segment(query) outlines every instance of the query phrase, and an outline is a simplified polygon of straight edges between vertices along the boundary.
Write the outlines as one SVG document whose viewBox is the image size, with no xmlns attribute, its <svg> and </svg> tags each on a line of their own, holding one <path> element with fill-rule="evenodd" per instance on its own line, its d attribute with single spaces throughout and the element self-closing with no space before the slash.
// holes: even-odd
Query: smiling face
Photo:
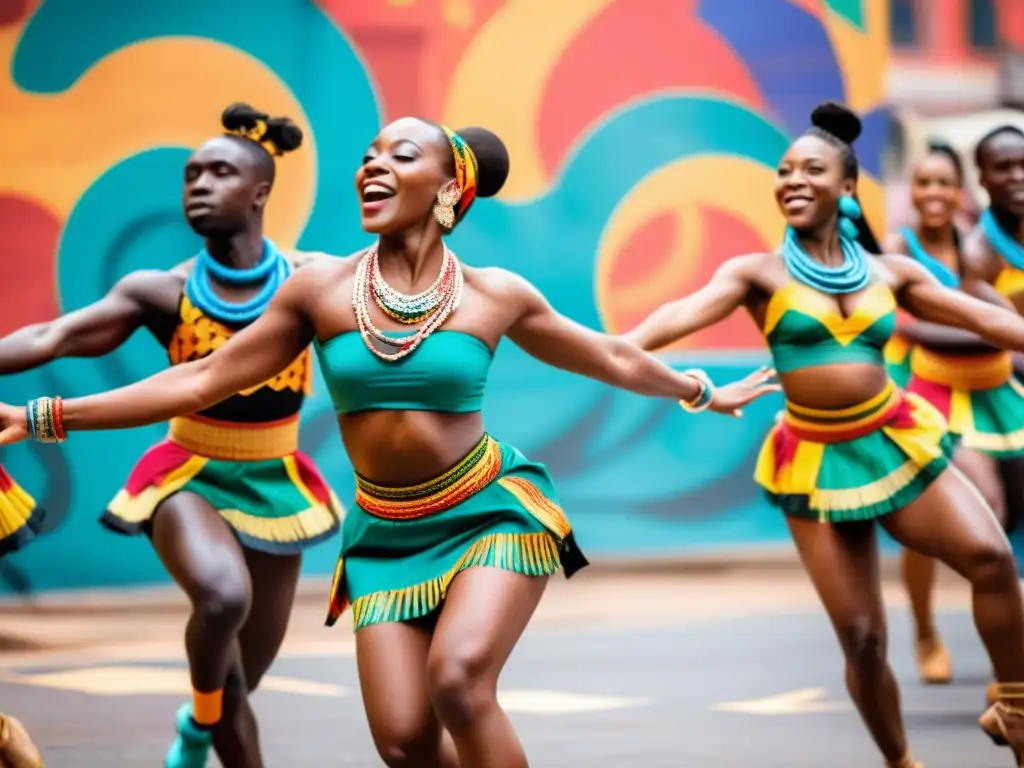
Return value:
<svg viewBox="0 0 1024 768">
<path fill-rule="evenodd" d="M 186 163 L 183 193 L 183 205 L 188 223 L 197 234 L 204 237 L 228 236 L 244 230 L 252 217 L 264 207 L 271 184 L 261 178 L 252 151 L 233 139 L 219 137 L 208 141 L 195 151 Z"/>
<path fill-rule="evenodd" d="M 983 149 L 979 171 L 981 184 L 989 194 L 993 206 L 1018 216 L 1024 216 L 1024 136 L 1011 132 L 1002 132 L 991 138 Z"/>
<path fill-rule="evenodd" d="M 390 235 L 427 223 L 436 226 L 431 213 L 438 192 L 452 177 L 452 152 L 448 139 L 439 128 L 415 118 L 402 118 L 386 126 L 372 142 L 355 177 L 355 186 L 361 205 L 363 229 L 369 233 Z"/>
<path fill-rule="evenodd" d="M 932 152 L 915 165 L 911 178 L 911 200 L 919 215 L 921 225 L 926 228 L 937 229 L 949 224 L 960 203 L 961 189 L 961 180 L 955 164 L 951 158 L 939 152 Z"/>
<path fill-rule="evenodd" d="M 775 187 L 776 201 L 789 226 L 798 231 L 814 229 L 826 223 L 836 215 L 839 199 L 843 194 L 852 195 L 855 190 L 855 180 L 845 177 L 840 150 L 815 135 L 805 135 L 796 140 L 788 149 L 778 166 Z"/>
</svg>

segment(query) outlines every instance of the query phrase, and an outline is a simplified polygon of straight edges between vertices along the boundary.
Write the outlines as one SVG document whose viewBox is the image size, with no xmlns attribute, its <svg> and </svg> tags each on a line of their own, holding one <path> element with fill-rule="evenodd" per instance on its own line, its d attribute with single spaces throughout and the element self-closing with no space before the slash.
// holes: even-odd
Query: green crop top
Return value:
<svg viewBox="0 0 1024 768">
<path fill-rule="evenodd" d="M 405 410 L 468 413 L 481 410 L 487 376 L 494 352 L 481 340 L 465 332 L 438 330 L 427 337 L 413 353 L 396 362 L 384 361 L 369 351 L 359 333 L 351 331 L 314 344 L 332 402 L 337 413 L 348 414 L 370 410 Z"/>
<path fill-rule="evenodd" d="M 843 318 L 829 299 L 813 289 L 798 282 L 790 282 L 770 298 L 765 318 L 764 335 L 773 356 L 775 368 L 781 374 L 812 366 L 847 363 L 885 364 L 883 349 L 895 331 L 897 306 L 892 292 L 886 284 L 880 282 L 872 284 L 859 299 L 855 309 L 849 317 Z"/>
</svg>

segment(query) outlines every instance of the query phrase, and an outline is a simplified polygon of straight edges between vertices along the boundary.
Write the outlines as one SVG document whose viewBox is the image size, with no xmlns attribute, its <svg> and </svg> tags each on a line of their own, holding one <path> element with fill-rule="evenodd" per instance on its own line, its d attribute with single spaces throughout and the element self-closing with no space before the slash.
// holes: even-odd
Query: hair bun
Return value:
<svg viewBox="0 0 1024 768">
<path fill-rule="evenodd" d="M 815 108 L 811 114 L 811 124 L 850 145 L 860 136 L 862 130 L 862 122 L 856 113 L 844 104 L 836 101 L 826 101 Z"/>
<path fill-rule="evenodd" d="M 225 130 L 230 131 L 249 130 L 256 127 L 257 122 L 261 120 L 265 122 L 269 119 L 268 115 L 257 110 L 247 103 L 233 103 L 222 112 L 221 123 Z"/>
<path fill-rule="evenodd" d="M 502 140 L 494 133 L 484 128 L 470 127 L 456 131 L 458 135 L 468 144 L 477 160 L 478 174 L 476 195 L 482 198 L 494 196 L 500 191 L 507 179 L 510 168 L 510 160 L 508 152 Z"/>
<path fill-rule="evenodd" d="M 270 117 L 267 113 L 261 112 L 247 103 L 234 103 L 225 109 L 221 117 L 222 125 L 227 132 L 247 131 L 256 127 L 261 120 L 266 127 L 264 135 L 260 140 L 268 142 L 275 148 L 278 155 L 300 148 L 303 140 L 303 131 L 288 117 Z"/>
</svg>

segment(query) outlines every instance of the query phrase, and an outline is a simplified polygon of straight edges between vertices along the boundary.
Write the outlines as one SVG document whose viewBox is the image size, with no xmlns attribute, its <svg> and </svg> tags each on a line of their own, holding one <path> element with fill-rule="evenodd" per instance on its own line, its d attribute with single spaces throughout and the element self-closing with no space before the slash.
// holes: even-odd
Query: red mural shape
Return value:
<svg viewBox="0 0 1024 768">
<path fill-rule="evenodd" d="M 759 234 L 745 222 L 728 212 L 703 205 L 700 211 L 701 245 L 699 253 L 687 254 L 697 265 L 690 279 L 672 287 L 671 297 L 680 297 L 693 292 L 708 282 L 722 261 L 734 255 L 764 250 L 765 246 Z M 678 258 L 674 252 L 680 240 L 679 220 L 673 215 L 667 213 L 652 218 L 634 232 L 614 259 L 610 280 L 613 285 L 632 286 L 648 283 L 651 275 L 672 258 Z M 758 331 L 746 312 L 737 312 L 725 321 L 709 329 L 696 333 L 684 342 L 687 348 L 763 349 L 764 343 Z M 634 327 L 649 314 L 650 308 L 641 308 L 635 311 L 617 311 L 612 305 L 609 326 L 622 330 Z"/>
<path fill-rule="evenodd" d="M 0 261 L 3 265 L 4 300 L 0 304 L 0 335 L 5 335 L 25 325 L 50 320 L 58 315 L 59 310 L 56 298 L 56 271 L 55 256 L 62 226 L 54 216 L 31 201 L 11 196 L 0 196 L 0 232 L 5 233 L 0 248 Z"/>
<path fill-rule="evenodd" d="M 668 6 L 663 0 L 618 0 L 594 18 L 569 45 L 552 72 L 546 87 L 538 127 L 542 160 L 549 173 L 555 171 L 569 149 L 597 119 L 641 96 L 668 89 L 696 88 L 716 91 L 760 111 L 764 109 L 759 91 L 746 66 L 726 43 L 696 17 L 696 0 L 678 0 Z"/>
</svg>

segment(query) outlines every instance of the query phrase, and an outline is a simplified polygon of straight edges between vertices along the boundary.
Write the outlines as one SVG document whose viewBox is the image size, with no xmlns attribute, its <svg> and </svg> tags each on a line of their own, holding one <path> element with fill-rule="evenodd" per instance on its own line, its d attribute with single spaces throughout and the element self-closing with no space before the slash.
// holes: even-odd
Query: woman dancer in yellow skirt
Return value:
<svg viewBox="0 0 1024 768">
<path fill-rule="evenodd" d="M 944 322 L 978 334 L 997 347 L 1024 350 L 1024 318 L 941 285 L 924 267 L 901 255 L 869 256 L 859 242 L 868 236 L 856 198 L 858 164 L 851 145 L 861 130 L 859 118 L 843 105 L 828 102 L 814 110 L 811 129 L 792 144 L 778 165 L 776 200 L 788 223 L 784 243 L 777 252 L 752 254 L 727 260 L 702 290 L 659 309 L 626 337 L 649 351 L 664 347 L 745 308 L 765 334 L 786 396 L 786 409 L 763 446 L 755 477 L 773 503 L 783 510 L 798 551 L 833 624 L 845 657 L 848 690 L 888 766 L 906 768 L 917 765 L 909 752 L 901 716 L 897 684 L 886 659 L 886 631 L 878 565 L 876 529 L 879 525 L 903 545 L 944 561 L 972 583 L 975 621 L 1000 683 L 998 700 L 982 715 L 981 725 L 993 738 L 1010 742 L 1018 765 L 1024 765 L 1024 713 L 1016 698 L 1024 688 L 1024 607 L 1014 559 L 1004 532 L 976 490 L 957 472 L 947 470 L 954 447 L 941 414 L 923 398 L 902 392 L 888 376 L 882 351 L 894 332 L 897 303 L 920 319 Z"/>
</svg>

